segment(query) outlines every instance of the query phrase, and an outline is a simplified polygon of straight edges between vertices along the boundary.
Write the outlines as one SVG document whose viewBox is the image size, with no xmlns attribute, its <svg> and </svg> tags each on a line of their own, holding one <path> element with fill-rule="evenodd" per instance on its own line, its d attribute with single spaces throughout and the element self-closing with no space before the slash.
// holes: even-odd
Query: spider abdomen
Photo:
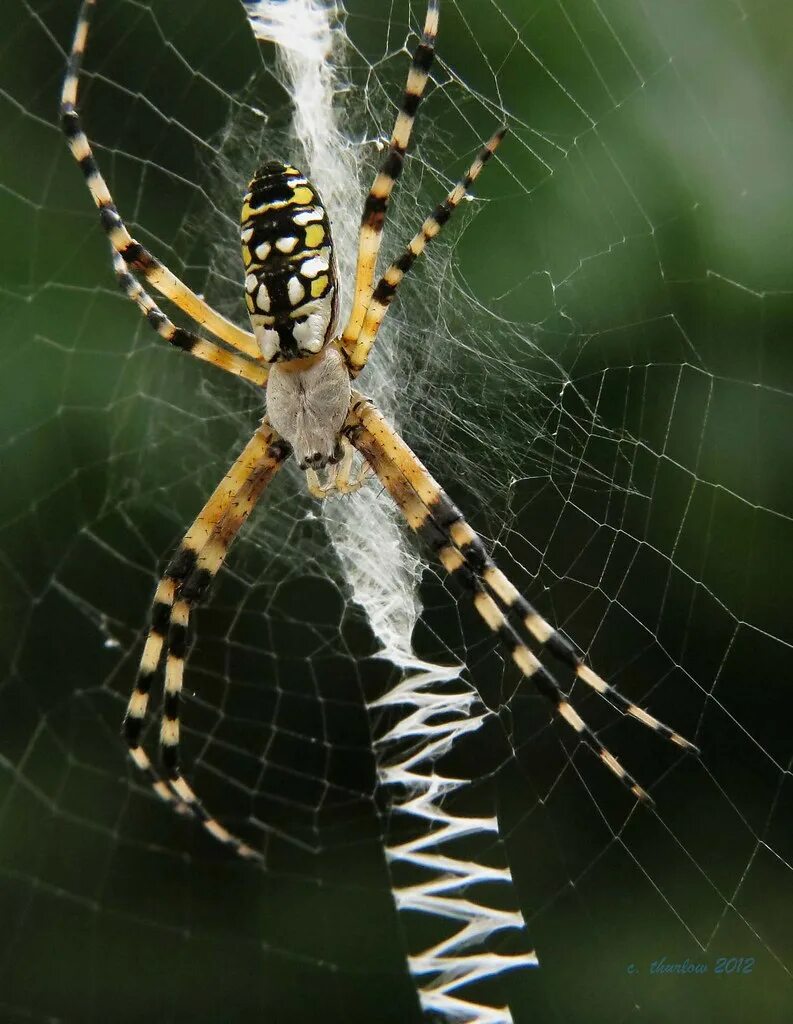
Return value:
<svg viewBox="0 0 793 1024">
<path fill-rule="evenodd" d="M 270 161 L 258 169 L 244 198 L 241 216 L 241 234 L 246 303 L 255 335 L 265 361 L 272 362 L 297 358 L 319 352 L 333 334 L 337 299 L 335 264 L 328 216 L 316 191 L 296 167 Z"/>
</svg>

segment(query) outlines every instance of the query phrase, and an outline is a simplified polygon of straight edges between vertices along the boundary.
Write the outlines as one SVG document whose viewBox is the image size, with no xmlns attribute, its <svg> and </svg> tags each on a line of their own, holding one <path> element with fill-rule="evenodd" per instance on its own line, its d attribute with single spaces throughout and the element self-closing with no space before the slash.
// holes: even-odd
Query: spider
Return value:
<svg viewBox="0 0 793 1024">
<path fill-rule="evenodd" d="M 360 488 L 368 471 L 376 475 L 413 530 L 429 545 L 445 570 L 469 592 L 475 608 L 524 676 L 529 678 L 554 709 L 638 800 L 653 801 L 591 730 L 529 645 L 545 650 L 616 707 L 681 748 L 696 751 L 693 744 L 619 693 L 584 663 L 571 643 L 548 623 L 493 563 L 486 547 L 430 473 L 369 400 L 351 386 L 366 364 L 384 317 L 406 273 L 451 216 L 505 135 L 501 127 L 481 149 L 465 176 L 427 218 L 399 257 L 375 284 L 376 265 L 390 196 L 402 169 L 411 131 L 432 64 L 439 17 L 439 0 L 428 0 L 421 41 L 415 49 L 391 140 L 363 207 L 352 311 L 342 331 L 337 332 L 338 280 L 329 220 L 317 191 L 295 166 L 272 161 L 259 167 L 250 181 L 240 216 L 245 299 L 252 331 L 243 330 L 216 312 L 131 236 L 118 211 L 83 130 L 77 108 L 78 81 L 95 0 L 84 0 L 79 13 L 61 97 L 61 122 L 70 150 L 79 164 L 109 240 L 118 284 L 164 341 L 261 389 L 267 414 L 186 533 L 157 586 L 136 682 L 124 716 L 123 731 L 132 760 L 148 777 L 157 795 L 181 812 L 192 813 L 210 834 L 245 858 L 260 859 L 261 854 L 224 827 L 206 808 L 180 771 L 180 710 L 190 613 L 220 570 L 231 544 L 265 490 L 290 455 L 306 473 L 309 491 L 319 498 Z M 141 742 L 152 683 L 164 659 L 164 686 L 159 743 L 164 778 L 158 775 Z M 223 345 L 172 323 L 139 281 L 141 277 Z M 362 469 L 353 480 L 354 452 L 362 456 Z"/>
</svg>

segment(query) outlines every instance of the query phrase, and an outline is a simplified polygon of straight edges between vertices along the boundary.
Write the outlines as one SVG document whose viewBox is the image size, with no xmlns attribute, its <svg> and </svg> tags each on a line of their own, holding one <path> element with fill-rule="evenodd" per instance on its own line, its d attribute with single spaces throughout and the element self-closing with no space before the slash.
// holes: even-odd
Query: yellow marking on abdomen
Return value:
<svg viewBox="0 0 793 1024">
<path fill-rule="evenodd" d="M 328 279 L 327 275 L 321 275 L 313 280 L 311 283 L 311 294 L 313 298 L 319 298 L 323 295 L 328 284 Z"/>
</svg>

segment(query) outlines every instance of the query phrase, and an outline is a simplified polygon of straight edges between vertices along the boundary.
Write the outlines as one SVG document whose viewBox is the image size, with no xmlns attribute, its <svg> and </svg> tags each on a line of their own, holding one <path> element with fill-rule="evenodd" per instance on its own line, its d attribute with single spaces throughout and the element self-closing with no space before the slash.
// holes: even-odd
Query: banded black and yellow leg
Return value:
<svg viewBox="0 0 793 1024">
<path fill-rule="evenodd" d="M 149 282 L 197 323 L 235 349 L 256 360 L 261 360 L 261 353 L 253 335 L 231 323 L 186 286 L 142 245 L 130 235 L 113 201 L 108 186 L 101 173 L 87 137 L 82 127 L 77 107 L 78 84 L 91 16 L 97 0 L 83 0 L 80 10 L 63 86 L 60 106 L 61 122 L 70 150 L 82 169 L 88 188 L 99 211 L 100 219 L 114 250 L 123 258 L 130 269 L 143 274 Z"/>
<path fill-rule="evenodd" d="M 351 349 L 357 339 L 372 292 L 383 228 L 389 200 L 395 184 L 401 173 L 411 132 L 428 77 L 433 58 L 439 18 L 439 0 L 429 0 L 425 17 L 421 42 L 413 54 L 406 85 L 388 149 L 364 204 L 360 233 L 355 288 L 351 312 L 343 333 L 345 349 Z"/>
<path fill-rule="evenodd" d="M 136 766 L 148 779 L 156 795 L 165 802 L 177 805 L 178 801 L 166 783 L 157 775 L 150 758 L 140 741 L 146 718 L 152 683 L 160 663 L 170 616 L 170 611 L 176 593 L 177 581 L 165 575 L 158 585 L 153 602 L 150 623 L 134 689 L 128 703 L 123 722 L 122 730 L 127 744 L 130 756 Z"/>
<path fill-rule="evenodd" d="M 255 363 L 191 332 L 177 326 L 163 313 L 129 270 L 123 258 L 113 249 L 112 257 L 114 270 L 120 287 L 128 297 L 136 304 L 148 323 L 166 342 L 195 357 L 261 387 L 266 384 L 269 367 Z"/>
<path fill-rule="evenodd" d="M 440 545 L 435 552 L 446 569 L 471 589 L 475 581 L 509 614 L 537 645 L 548 650 L 554 658 L 572 670 L 580 681 L 606 698 L 624 714 L 632 717 L 682 749 L 698 753 L 696 746 L 627 698 L 586 665 L 568 640 L 548 623 L 520 593 L 493 561 L 480 538 L 465 520 L 462 514 L 406 445 L 402 442 L 405 455 L 399 468 L 418 497 L 429 507 L 434 500 L 438 506 L 432 509 L 433 523 L 441 528 Z M 369 425 L 386 449 L 392 438 L 400 440 L 393 429 L 375 411 Z"/>
<path fill-rule="evenodd" d="M 448 521 L 449 542 L 439 551 L 439 558 L 451 566 L 463 559 L 462 570 L 477 577 L 488 592 L 508 614 L 512 615 L 538 645 L 548 650 L 556 660 L 572 670 L 580 681 L 604 697 L 616 708 L 626 715 L 632 717 L 680 748 L 695 753 L 700 753 L 694 744 L 627 698 L 586 665 L 571 643 L 549 623 L 520 593 L 490 558 L 481 540 L 455 507 L 444 494 L 447 505 L 443 512 Z"/>
<path fill-rule="evenodd" d="M 278 441 L 270 445 L 265 459 L 245 483 L 202 548 L 189 573 L 180 586 L 170 610 L 165 671 L 164 695 L 160 734 L 160 751 L 165 776 L 172 791 L 186 809 L 195 816 L 212 836 L 246 858 L 259 859 L 259 855 L 247 844 L 219 823 L 207 809 L 181 773 L 179 761 L 180 735 L 180 720 L 179 711 L 188 646 L 189 619 L 191 610 L 206 592 L 223 563 L 231 543 L 250 514 L 262 493 L 280 467 L 290 450 L 284 441 Z"/>
<path fill-rule="evenodd" d="M 687 740 L 625 698 L 582 664 L 572 648 L 519 594 L 490 559 L 480 539 L 465 521 L 459 511 L 402 439 L 383 419 L 369 402 L 355 394 L 349 424 L 349 437 L 370 464 L 403 513 L 410 526 L 429 543 L 448 572 L 459 580 L 472 594 L 476 610 L 492 631 L 496 633 L 523 674 L 531 679 L 556 710 L 607 766 L 638 798 L 651 802 L 649 796 L 610 753 L 571 705 L 548 670 L 540 663 L 510 622 L 503 609 L 514 609 L 523 614 L 525 627 L 531 636 L 576 671 L 579 678 L 602 694 L 617 701 L 625 712 L 682 748 L 696 750 Z"/>
<path fill-rule="evenodd" d="M 425 221 L 399 258 L 391 264 L 374 289 L 357 336 L 349 343 L 345 334 L 342 344 L 348 357 L 348 364 L 353 377 L 358 375 L 365 365 L 383 320 L 401 282 L 431 240 L 437 236 L 456 208 L 467 194 L 471 186 L 504 137 L 506 129 L 502 127 L 484 145 L 465 175 Z"/>
<path fill-rule="evenodd" d="M 128 703 L 123 725 L 123 731 L 131 756 L 137 767 L 147 775 L 157 795 L 164 800 L 174 802 L 173 792 L 155 774 L 149 757 L 140 742 L 147 714 L 152 683 L 160 663 L 170 624 L 171 612 L 179 587 L 195 568 L 199 555 L 239 494 L 260 466 L 269 464 L 273 447 L 280 453 L 284 444 L 268 424 L 263 424 L 255 433 L 217 487 L 186 534 L 157 587 L 152 608 L 150 625 L 140 663 L 135 687 Z"/>
</svg>

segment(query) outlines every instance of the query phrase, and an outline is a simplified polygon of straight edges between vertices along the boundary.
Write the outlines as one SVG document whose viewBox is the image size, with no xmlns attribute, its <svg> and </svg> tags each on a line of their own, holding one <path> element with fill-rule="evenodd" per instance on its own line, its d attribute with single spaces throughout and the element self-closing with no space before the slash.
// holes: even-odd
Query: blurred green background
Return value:
<svg viewBox="0 0 793 1024">
<path fill-rule="evenodd" d="M 484 993 L 522 1022 L 781 1022 L 793 1019 L 793 838 L 791 628 L 793 387 L 790 170 L 793 165 L 793 10 L 782 0 L 499 0 L 450 0 L 443 5 L 439 60 L 394 220 L 402 238 L 505 111 L 510 134 L 474 205 L 416 276 L 395 311 L 404 432 L 530 597 L 586 651 L 600 672 L 701 746 L 702 760 L 683 758 L 579 692 L 575 702 L 656 800 L 658 810 L 637 809 L 590 755 L 548 720 L 546 705 L 517 681 L 477 624 L 434 574 L 426 575 L 417 650 L 446 662 L 463 657 L 493 717 L 444 767 L 477 781 L 465 799 L 481 813 L 498 813 L 503 840 L 484 855 L 509 864 L 540 970 L 503 977 Z M 57 98 L 77 5 L 59 0 L 7 0 L 0 54 L 1 359 L 0 618 L 0 1020 L 5 1021 L 245 1021 L 406 1022 L 420 1019 L 404 956 L 433 940 L 428 924 L 396 919 L 382 847 L 400 828 L 376 786 L 372 741 L 385 727 L 364 705 L 398 679 L 348 595 L 321 526 L 294 473 L 285 473 L 237 546 L 206 608 L 189 673 L 185 764 L 211 807 L 266 850 L 266 871 L 232 862 L 218 846 L 156 802 L 127 765 L 118 733 L 156 573 L 261 412 L 259 397 L 161 346 L 113 284 L 104 235 L 56 125 Z M 284 139 L 290 109 L 235 0 L 104 2 L 90 40 L 82 112 L 119 206 L 137 235 L 192 285 L 238 317 L 235 205 L 259 139 Z M 388 133 L 389 105 L 405 75 L 404 41 L 424 16 L 422 4 L 349 2 L 350 68 L 352 138 Z M 703 976 L 656 976 L 651 962 L 707 963 Z M 718 957 L 753 957 L 749 975 L 714 973 Z"/>
</svg>

